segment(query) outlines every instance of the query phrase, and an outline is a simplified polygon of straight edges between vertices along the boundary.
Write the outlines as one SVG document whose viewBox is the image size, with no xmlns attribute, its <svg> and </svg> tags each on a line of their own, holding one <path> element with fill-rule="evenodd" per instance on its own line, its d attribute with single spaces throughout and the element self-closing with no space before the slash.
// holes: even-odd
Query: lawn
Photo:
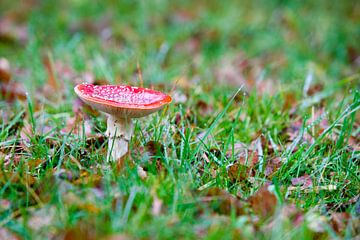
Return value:
<svg viewBox="0 0 360 240">
<path fill-rule="evenodd" d="M 360 237 L 360 91 L 360 3 L 353 1 L 284 1 L 280 0 L 178 1 L 153 0 L 145 1 L 92 1 L 74 0 L 52 1 L 21 1 L 2 0 L 0 4 L 0 194 L 0 239 L 351 239 Z M 122 84 L 156 89 L 172 96 L 172 102 L 161 111 L 144 118 L 134 119 L 135 130 L 123 166 L 107 160 L 106 116 L 83 103 L 74 92 L 74 86 L 85 82 L 95 84 Z"/>
</svg>

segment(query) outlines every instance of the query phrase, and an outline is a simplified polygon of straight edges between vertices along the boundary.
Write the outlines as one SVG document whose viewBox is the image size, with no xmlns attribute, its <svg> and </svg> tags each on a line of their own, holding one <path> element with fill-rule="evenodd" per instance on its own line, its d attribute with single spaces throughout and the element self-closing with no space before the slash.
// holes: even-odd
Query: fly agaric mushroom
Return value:
<svg viewBox="0 0 360 240">
<path fill-rule="evenodd" d="M 159 110 L 172 101 L 171 97 L 161 92 L 145 88 L 117 85 L 103 85 L 79 84 L 74 89 L 79 98 L 92 107 L 107 114 L 108 115 L 107 124 L 107 129 L 106 133 L 109 138 L 108 147 L 107 160 L 120 161 L 123 156 L 128 152 L 128 145 L 134 130 L 132 118 L 138 118 L 146 116 Z"/>
</svg>

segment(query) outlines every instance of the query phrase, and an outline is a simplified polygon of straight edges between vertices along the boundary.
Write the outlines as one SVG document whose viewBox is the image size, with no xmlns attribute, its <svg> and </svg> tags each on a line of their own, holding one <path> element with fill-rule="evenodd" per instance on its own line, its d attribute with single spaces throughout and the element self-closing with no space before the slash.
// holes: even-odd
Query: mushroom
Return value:
<svg viewBox="0 0 360 240">
<path fill-rule="evenodd" d="M 121 161 L 122 157 L 128 152 L 128 145 L 134 130 L 132 118 L 138 118 L 143 117 L 160 110 L 167 104 L 168 104 L 173 100 L 170 96 L 158 91 L 153 90 L 146 88 L 118 85 L 105 85 L 79 84 L 74 89 L 80 99 L 92 107 L 108 115 L 107 124 L 107 129 L 106 134 L 109 138 L 108 144 L 107 161 Z"/>
</svg>

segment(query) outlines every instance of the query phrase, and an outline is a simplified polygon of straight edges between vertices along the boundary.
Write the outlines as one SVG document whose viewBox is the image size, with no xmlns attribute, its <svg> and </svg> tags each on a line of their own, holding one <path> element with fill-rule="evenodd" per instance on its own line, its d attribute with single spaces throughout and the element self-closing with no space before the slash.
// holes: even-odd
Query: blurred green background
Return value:
<svg viewBox="0 0 360 240">
<path fill-rule="evenodd" d="M 50 50 L 56 60 L 62 60 L 79 71 L 90 69 L 100 78 L 106 78 L 111 82 L 129 82 L 138 62 L 143 70 L 144 78 L 147 84 L 174 81 L 180 76 L 200 76 L 200 81 L 208 82 L 214 79 L 213 68 L 223 63 L 222 59 L 231 59 L 241 55 L 243 59 L 256 59 L 261 68 L 257 76 L 276 78 L 282 82 L 293 83 L 295 88 L 304 80 L 309 70 L 314 71 L 318 80 L 326 83 L 338 80 L 350 75 L 359 70 L 360 32 L 360 4 L 356 1 L 261 1 L 165 1 L 161 0 L 145 1 L 90 1 L 73 0 L 65 1 L 16 1 L 2 0 L 0 13 L 3 18 L 11 19 L 15 27 L 24 27 L 24 29 L 13 29 L 14 34 L 5 41 L 0 41 L 0 50 L 2 55 L 24 67 L 31 66 L 31 74 L 25 80 L 41 84 L 45 81 L 40 58 Z M 16 31 L 22 31 L 23 39 L 16 35 Z"/>
</svg>

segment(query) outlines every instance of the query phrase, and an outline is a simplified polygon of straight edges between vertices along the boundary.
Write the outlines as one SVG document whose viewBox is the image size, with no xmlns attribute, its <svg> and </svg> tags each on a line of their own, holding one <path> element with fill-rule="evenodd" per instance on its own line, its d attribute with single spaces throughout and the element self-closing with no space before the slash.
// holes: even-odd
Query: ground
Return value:
<svg viewBox="0 0 360 240">
<path fill-rule="evenodd" d="M 25 1 L 21 4 L 7 0 L 0 3 L 0 87 L 1 91 L 0 148 L 0 239 L 196 239 L 301 239 L 356 238 L 360 233 L 359 167 L 360 163 L 360 71 L 360 3 L 351 1 L 246 1 L 168 1 L 162 0 L 140 1 L 87 1 L 75 0 L 53 1 Z M 81 102 L 73 91 L 75 85 L 84 82 L 99 84 L 127 84 L 151 88 L 171 94 L 173 102 L 160 112 L 134 121 L 135 131 L 124 166 L 106 162 L 106 117 Z"/>
</svg>

